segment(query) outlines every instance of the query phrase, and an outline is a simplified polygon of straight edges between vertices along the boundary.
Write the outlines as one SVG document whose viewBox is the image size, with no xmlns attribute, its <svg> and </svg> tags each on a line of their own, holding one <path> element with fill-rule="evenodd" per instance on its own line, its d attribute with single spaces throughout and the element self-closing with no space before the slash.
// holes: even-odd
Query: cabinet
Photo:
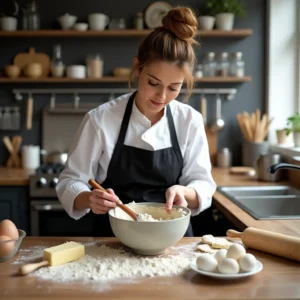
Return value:
<svg viewBox="0 0 300 300">
<path fill-rule="evenodd" d="M 17 228 L 24 230 L 28 233 L 29 223 L 29 208 L 28 191 L 28 187 L 0 187 L 0 220 L 9 219 L 14 222 Z"/>
</svg>

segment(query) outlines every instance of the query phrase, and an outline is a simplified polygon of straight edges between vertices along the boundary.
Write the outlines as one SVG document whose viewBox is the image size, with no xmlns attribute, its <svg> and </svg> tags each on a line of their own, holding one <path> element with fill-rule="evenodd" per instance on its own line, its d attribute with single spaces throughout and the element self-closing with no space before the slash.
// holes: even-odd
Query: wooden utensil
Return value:
<svg viewBox="0 0 300 300">
<path fill-rule="evenodd" d="M 138 214 L 125 205 L 120 201 L 117 205 L 119 207 L 131 217 L 136 221 L 138 217 Z M 88 182 L 93 188 L 98 189 L 104 192 L 107 192 L 99 183 L 92 179 L 91 178 Z"/>
<path fill-rule="evenodd" d="M 245 232 L 239 232 L 231 229 L 226 232 L 226 236 L 234 238 L 240 238 L 245 246 L 264 252 L 279 256 L 298 261 L 300 262 L 300 238 L 295 237 L 282 234 L 265 230 L 249 227 L 243 231 Z"/>
<path fill-rule="evenodd" d="M 22 137 L 20 136 L 14 136 L 11 141 L 8 136 L 4 136 L 3 139 L 3 141 L 9 152 L 11 154 L 7 162 L 7 167 L 10 168 L 16 167 L 17 168 L 21 167 L 21 159 L 18 154 L 22 141 Z"/>
<path fill-rule="evenodd" d="M 48 55 L 44 53 L 36 53 L 34 48 L 32 47 L 31 46 L 28 53 L 21 53 L 17 54 L 14 58 L 14 65 L 15 65 L 19 66 L 21 70 L 29 64 L 32 63 L 40 63 L 42 66 L 42 73 L 41 77 L 47 77 L 49 76 L 50 66 L 50 59 Z"/>
<path fill-rule="evenodd" d="M 273 119 L 269 119 L 268 115 L 264 114 L 261 119 L 261 113 L 259 109 L 258 109 L 250 115 L 248 112 L 244 111 L 244 112 L 236 115 L 240 129 L 246 141 L 259 143 L 264 141 L 268 134 L 269 128 L 270 125 Z"/>
<path fill-rule="evenodd" d="M 31 130 L 32 128 L 32 121 L 33 105 L 33 99 L 31 95 L 29 93 L 27 101 L 26 119 L 26 128 L 27 130 Z"/>
</svg>

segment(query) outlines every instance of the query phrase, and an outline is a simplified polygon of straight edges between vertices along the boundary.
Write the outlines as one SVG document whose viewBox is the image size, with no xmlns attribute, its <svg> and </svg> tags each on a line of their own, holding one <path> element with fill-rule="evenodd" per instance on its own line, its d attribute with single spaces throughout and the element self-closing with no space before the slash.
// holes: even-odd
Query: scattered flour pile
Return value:
<svg viewBox="0 0 300 300">
<path fill-rule="evenodd" d="M 28 276 L 36 276 L 41 279 L 50 280 L 54 280 L 60 282 L 69 282 L 75 280 L 95 282 L 104 282 L 131 279 L 135 279 L 144 277 L 163 276 L 172 276 L 181 274 L 189 269 L 190 262 L 200 254 L 196 252 L 197 243 L 174 247 L 169 248 L 167 253 L 163 255 L 154 257 L 145 257 L 134 254 L 126 248 L 122 247 L 117 248 L 102 244 L 89 243 L 85 244 L 86 250 L 86 255 L 79 260 L 61 266 L 47 267 L 41 268 L 34 272 Z M 39 260 L 41 260 L 44 247 L 40 246 L 28 249 L 21 249 L 17 258 L 13 263 L 16 264 L 23 264 Z"/>
</svg>

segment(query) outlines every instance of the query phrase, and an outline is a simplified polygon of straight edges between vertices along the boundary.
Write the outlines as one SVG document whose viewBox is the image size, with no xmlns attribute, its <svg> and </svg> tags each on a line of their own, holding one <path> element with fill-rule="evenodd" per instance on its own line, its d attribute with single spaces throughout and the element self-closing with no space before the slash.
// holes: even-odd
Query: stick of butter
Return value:
<svg viewBox="0 0 300 300">
<path fill-rule="evenodd" d="M 67 263 L 73 261 L 77 260 L 85 255 L 85 248 L 82 244 L 71 241 L 60 245 L 44 249 L 44 261 L 37 263 L 26 264 L 20 268 L 20 275 L 26 275 L 39 268 L 43 266 L 55 266 Z"/>
</svg>

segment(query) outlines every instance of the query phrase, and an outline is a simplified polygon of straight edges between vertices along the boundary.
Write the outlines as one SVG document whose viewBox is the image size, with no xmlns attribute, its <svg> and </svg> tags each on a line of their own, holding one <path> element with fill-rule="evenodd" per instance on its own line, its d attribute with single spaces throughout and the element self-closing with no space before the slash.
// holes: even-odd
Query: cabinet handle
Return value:
<svg viewBox="0 0 300 300">
<path fill-rule="evenodd" d="M 59 204 L 47 204 L 43 205 L 34 205 L 33 208 L 38 211 L 49 211 L 54 210 L 58 211 L 62 211 L 65 209 Z"/>
</svg>

